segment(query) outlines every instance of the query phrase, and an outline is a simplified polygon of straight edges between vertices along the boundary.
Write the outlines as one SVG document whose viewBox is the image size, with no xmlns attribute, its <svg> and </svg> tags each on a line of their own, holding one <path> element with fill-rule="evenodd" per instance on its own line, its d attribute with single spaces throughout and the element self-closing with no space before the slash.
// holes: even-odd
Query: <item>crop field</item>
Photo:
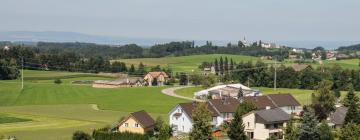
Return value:
<svg viewBox="0 0 360 140">
<path fill-rule="evenodd" d="M 103 77 L 95 75 L 61 72 L 57 76 L 55 72 L 31 71 L 29 70 L 23 75 L 35 78 L 29 80 L 25 80 L 24 87 L 22 91 L 20 80 L 0 81 L 0 122 L 6 116 L 8 121 L 13 119 L 12 123 L 4 123 L 0 124 L 0 136 L 15 136 L 20 139 L 36 139 L 41 136 L 44 139 L 69 139 L 74 131 L 81 130 L 89 132 L 93 129 L 102 127 L 113 124 L 121 117 L 126 115 L 130 112 L 145 110 L 151 114 L 154 118 L 161 116 L 167 120 L 167 114 L 170 109 L 178 103 L 187 101 L 161 94 L 161 90 L 167 87 L 141 87 L 108 89 L 101 89 L 93 88 L 89 85 L 74 85 L 70 82 L 77 80 L 87 80 L 110 79 L 109 77 Z M 62 76 L 62 84 L 54 84 L 51 78 Z"/>
</svg>

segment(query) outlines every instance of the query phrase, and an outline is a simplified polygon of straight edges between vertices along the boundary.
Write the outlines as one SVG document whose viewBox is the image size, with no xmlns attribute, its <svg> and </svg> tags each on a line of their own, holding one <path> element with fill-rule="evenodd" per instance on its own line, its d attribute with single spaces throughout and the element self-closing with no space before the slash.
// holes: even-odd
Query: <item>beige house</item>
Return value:
<svg viewBox="0 0 360 140">
<path fill-rule="evenodd" d="M 134 112 L 132 113 L 118 125 L 118 131 L 121 132 L 128 132 L 135 133 L 146 134 L 146 132 L 153 131 L 154 125 L 155 127 L 155 122 L 151 117 L 149 114 L 142 110 L 143 111 Z"/>
<path fill-rule="evenodd" d="M 158 86 L 163 86 L 169 77 L 165 72 L 149 72 L 149 73 L 145 75 L 144 79 L 146 82 L 148 86 L 153 86 L 155 84 Z"/>
<path fill-rule="evenodd" d="M 135 87 L 142 86 L 143 84 L 143 82 L 139 79 L 133 79 L 125 78 L 127 79 L 111 80 L 97 80 L 92 83 L 92 87 L 97 88 L 111 88 L 128 87 Z"/>
<path fill-rule="evenodd" d="M 243 121 L 245 128 L 245 132 L 247 136 L 251 139 L 265 140 L 266 139 L 272 137 L 270 136 L 274 136 L 279 139 L 283 139 L 283 129 L 286 125 L 286 123 L 289 119 L 289 115 L 285 112 L 278 108 L 272 109 L 268 109 L 256 111 L 249 112 L 249 113 L 244 115 L 243 117 Z"/>
</svg>

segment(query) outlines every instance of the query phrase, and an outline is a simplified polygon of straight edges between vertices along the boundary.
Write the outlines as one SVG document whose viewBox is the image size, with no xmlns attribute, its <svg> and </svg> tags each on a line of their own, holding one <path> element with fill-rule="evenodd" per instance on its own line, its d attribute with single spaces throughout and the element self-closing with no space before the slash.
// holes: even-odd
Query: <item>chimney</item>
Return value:
<svg viewBox="0 0 360 140">
<path fill-rule="evenodd" d="M 270 106 L 266 106 L 266 110 L 268 110 L 272 108 Z"/>
</svg>

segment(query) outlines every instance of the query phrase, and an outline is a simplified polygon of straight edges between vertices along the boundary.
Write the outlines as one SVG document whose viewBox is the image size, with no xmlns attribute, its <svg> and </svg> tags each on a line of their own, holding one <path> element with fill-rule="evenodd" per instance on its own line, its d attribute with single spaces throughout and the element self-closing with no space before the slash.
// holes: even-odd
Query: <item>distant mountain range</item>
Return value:
<svg viewBox="0 0 360 140">
<path fill-rule="evenodd" d="M 48 31 L 44 32 L 24 31 L 0 31 L 0 41 L 4 41 L 29 42 L 37 42 L 41 41 L 50 42 L 83 42 L 103 44 L 119 45 L 124 44 L 129 44 L 134 43 L 143 46 L 150 46 L 156 44 L 165 43 L 173 41 L 183 41 L 185 40 L 175 39 L 151 38 L 141 38 L 121 37 L 107 36 L 91 35 L 73 32 L 68 32 Z M 348 46 L 354 44 L 359 44 L 360 41 L 276 41 L 277 44 L 284 45 L 292 47 L 301 48 L 313 48 L 318 46 L 322 46 L 328 49 L 333 49 L 337 48 L 341 46 Z M 212 41 L 213 43 L 219 45 L 225 45 L 230 41 L 224 41 L 218 40 L 216 41 Z M 195 40 L 195 43 L 200 45 L 205 44 L 206 40 Z M 233 44 L 237 41 L 232 41 Z"/>
</svg>

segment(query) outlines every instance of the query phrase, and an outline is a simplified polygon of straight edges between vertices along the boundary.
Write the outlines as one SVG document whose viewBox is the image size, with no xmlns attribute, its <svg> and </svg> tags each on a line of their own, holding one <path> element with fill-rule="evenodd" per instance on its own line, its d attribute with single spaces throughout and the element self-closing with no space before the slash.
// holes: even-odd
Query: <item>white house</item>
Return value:
<svg viewBox="0 0 360 140">
<path fill-rule="evenodd" d="M 268 109 L 250 112 L 244 115 L 243 116 L 243 123 L 245 127 L 245 132 L 247 136 L 251 139 L 255 139 L 264 140 L 271 137 L 273 135 L 279 139 L 283 139 L 283 132 L 282 128 L 286 126 L 286 123 L 289 119 L 289 115 L 285 112 L 278 108 L 274 108 L 276 109 Z"/>
<path fill-rule="evenodd" d="M 173 128 L 174 134 L 175 135 L 177 135 L 183 133 L 188 133 L 191 131 L 193 123 L 192 116 L 192 110 L 199 104 L 195 102 L 191 102 L 193 103 L 181 103 L 177 105 L 170 111 L 169 116 L 169 123 L 172 128 Z M 217 122 L 217 117 L 219 116 L 213 108 L 208 102 L 208 108 L 212 113 L 213 120 L 212 125 L 216 126 L 219 122 Z"/>
<path fill-rule="evenodd" d="M 244 96 L 255 96 L 253 95 L 257 92 L 253 90 L 252 89 L 241 84 L 223 84 L 225 85 L 220 85 L 203 90 L 199 91 L 194 93 L 195 98 L 204 99 L 202 98 L 207 98 L 211 93 L 215 93 L 221 96 L 220 94 L 224 94 L 232 96 L 229 94 L 236 94 L 236 95 L 233 96 L 237 96 L 238 91 L 239 91 L 240 87 L 244 92 Z"/>
</svg>

